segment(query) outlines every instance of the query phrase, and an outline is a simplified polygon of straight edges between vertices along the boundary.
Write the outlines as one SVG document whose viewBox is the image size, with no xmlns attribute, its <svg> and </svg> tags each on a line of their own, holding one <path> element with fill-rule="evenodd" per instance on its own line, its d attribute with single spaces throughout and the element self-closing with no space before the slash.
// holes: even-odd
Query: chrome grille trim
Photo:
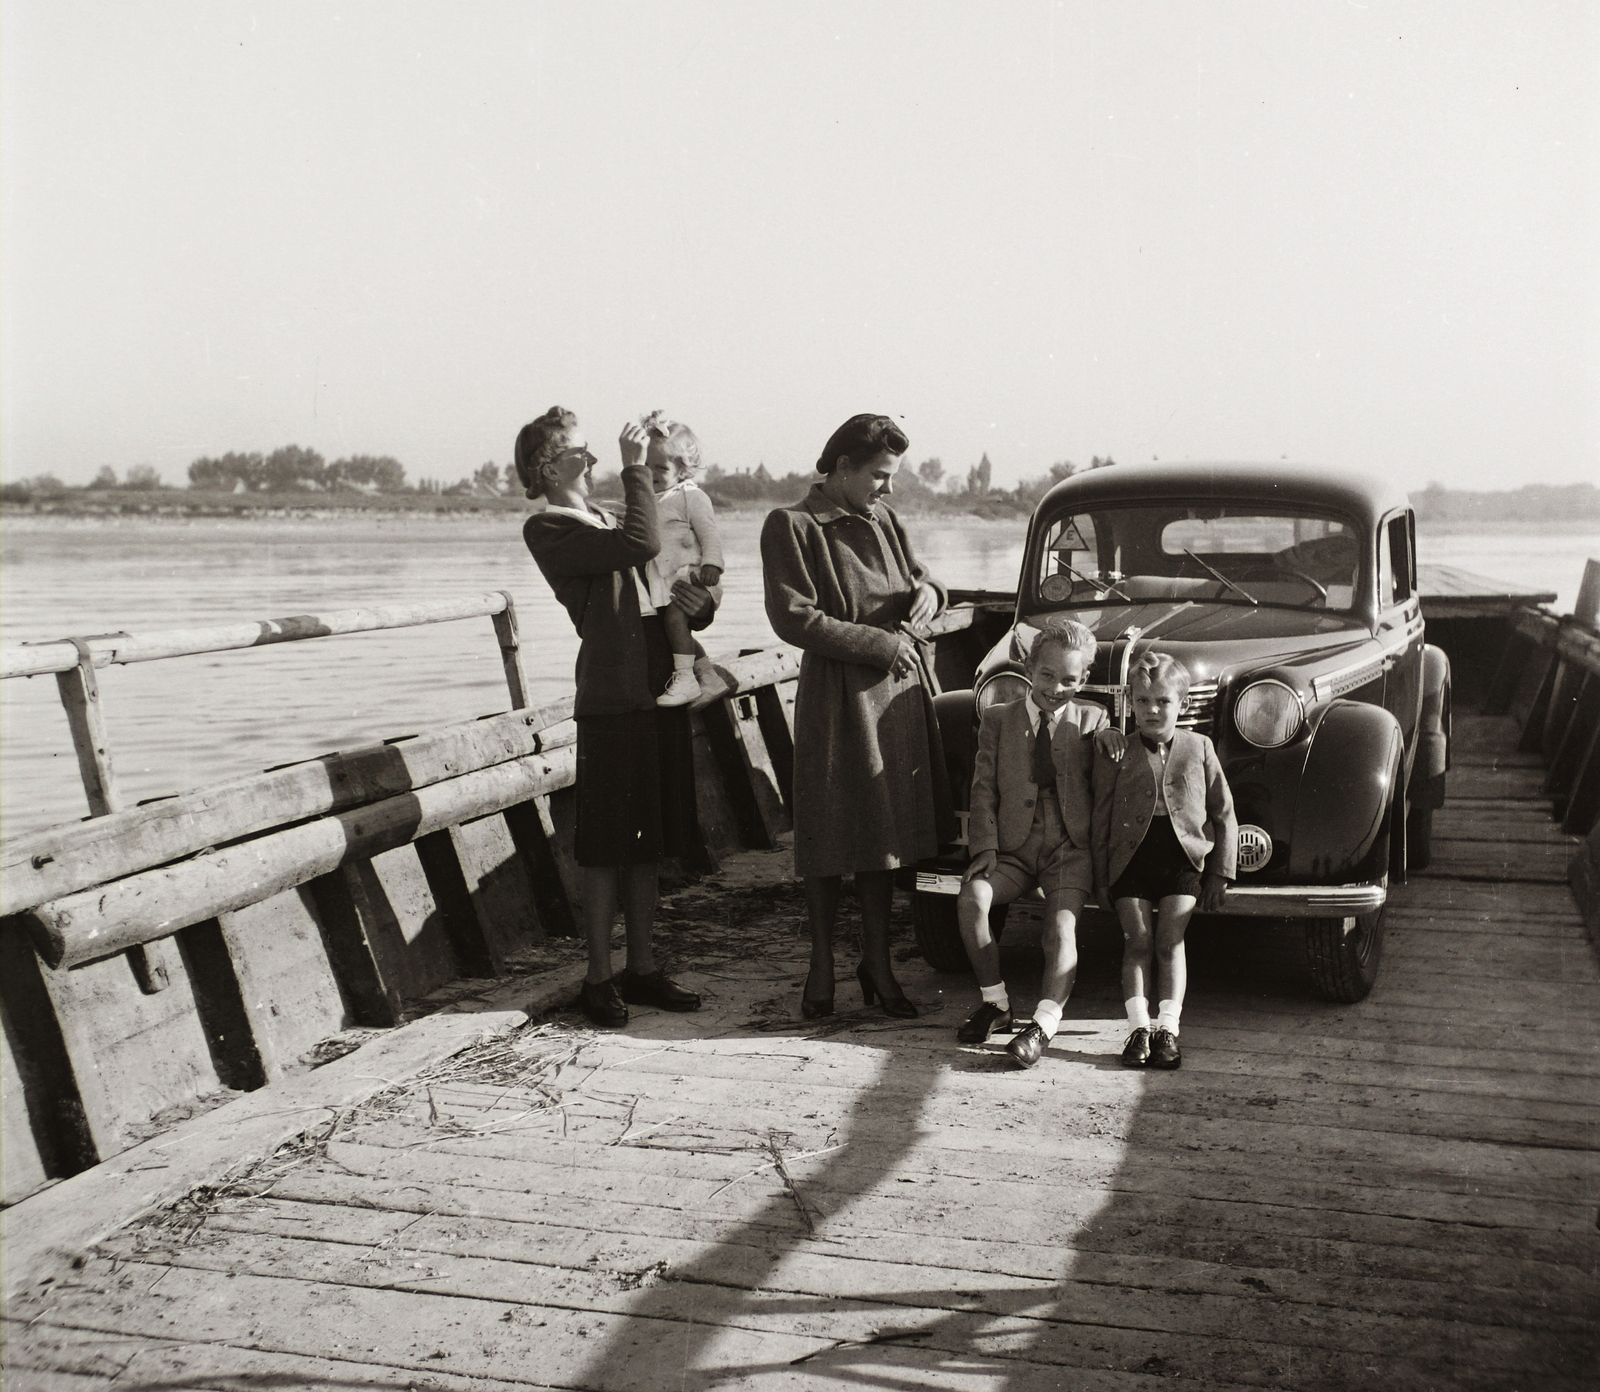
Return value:
<svg viewBox="0 0 1600 1392">
<path fill-rule="evenodd" d="M 1210 736 L 1213 730 L 1218 689 L 1217 681 L 1191 683 L 1183 710 L 1178 719 L 1177 726 Z M 1085 683 L 1078 692 L 1085 696 L 1098 698 L 1106 704 L 1113 720 L 1119 720 L 1125 715 L 1132 713 L 1126 685 Z"/>
<path fill-rule="evenodd" d="M 1218 682 L 1191 682 L 1184 708 L 1177 722 L 1180 728 L 1189 729 L 1210 736 L 1214 730 L 1216 704 L 1218 696 Z"/>
</svg>

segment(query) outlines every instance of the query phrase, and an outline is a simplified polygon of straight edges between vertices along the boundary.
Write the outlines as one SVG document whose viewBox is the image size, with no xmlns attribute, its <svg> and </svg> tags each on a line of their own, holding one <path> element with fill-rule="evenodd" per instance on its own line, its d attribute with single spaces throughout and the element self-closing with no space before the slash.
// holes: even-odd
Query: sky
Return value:
<svg viewBox="0 0 1600 1392">
<path fill-rule="evenodd" d="M 0 469 L 9 480 L 49 472 L 70 483 L 144 463 L 179 484 L 194 457 L 299 444 L 326 455 L 392 454 L 415 476 L 450 480 L 509 456 L 518 426 L 556 402 L 577 411 L 594 442 L 654 406 L 691 423 L 723 467 L 807 470 L 836 424 L 858 410 L 902 416 L 915 462 L 935 454 L 961 472 L 986 453 L 1003 485 L 1067 459 L 1294 459 L 1473 489 L 1600 480 L 1600 8 L 1586 0 L 1402 3 L 1374 0 L 1014 0 L 1010 3 L 499 3 L 0 0 Z"/>
</svg>

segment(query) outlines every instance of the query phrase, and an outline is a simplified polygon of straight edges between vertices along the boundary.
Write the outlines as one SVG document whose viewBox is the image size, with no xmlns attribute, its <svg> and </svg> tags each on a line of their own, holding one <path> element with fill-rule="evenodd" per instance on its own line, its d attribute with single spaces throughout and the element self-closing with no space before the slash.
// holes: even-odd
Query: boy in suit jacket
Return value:
<svg viewBox="0 0 1600 1392">
<path fill-rule="evenodd" d="M 982 991 L 983 1003 L 957 1032 L 961 1043 L 983 1043 L 992 1031 L 1012 1029 L 1009 997 L 1000 972 L 998 949 L 989 927 L 989 910 L 1039 886 L 1046 895 L 1045 968 L 1033 1021 L 1013 1037 L 1006 1052 L 1019 1067 L 1035 1065 L 1057 1029 L 1077 972 L 1076 923 L 1092 883 L 1090 776 L 1093 756 L 1091 737 L 1109 726 L 1103 707 L 1071 699 L 1085 679 L 1096 648 L 1095 636 L 1082 624 L 1069 620 L 1046 621 L 1027 656 L 1026 670 L 1031 690 L 1022 700 L 989 707 L 982 716 L 971 794 L 968 838 L 971 857 L 956 907 L 962 938 Z M 1123 741 L 1113 733 L 1110 742 L 1120 748 Z"/>
<path fill-rule="evenodd" d="M 1097 757 L 1093 775 L 1095 884 L 1113 902 L 1126 939 L 1121 981 L 1131 1030 L 1122 1054 L 1124 1064 L 1175 1069 L 1182 1064 L 1177 1038 L 1186 985 L 1185 930 L 1195 908 L 1213 913 L 1221 908 L 1227 883 L 1236 876 L 1238 831 L 1230 792 L 1210 738 L 1176 726 L 1190 684 L 1186 669 L 1167 653 L 1146 653 L 1129 673 L 1129 693 L 1139 734 L 1119 763 Z M 1158 1015 L 1152 1032 L 1147 996 L 1154 965 L 1161 979 Z"/>
</svg>

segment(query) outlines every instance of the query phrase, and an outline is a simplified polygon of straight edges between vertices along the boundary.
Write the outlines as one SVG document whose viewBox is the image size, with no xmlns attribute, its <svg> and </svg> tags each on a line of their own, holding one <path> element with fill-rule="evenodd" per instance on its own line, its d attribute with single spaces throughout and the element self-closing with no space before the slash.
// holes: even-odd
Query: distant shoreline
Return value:
<svg viewBox="0 0 1600 1392">
<path fill-rule="evenodd" d="M 515 519 L 529 514 L 529 504 L 522 498 L 377 496 L 335 500 L 328 497 L 291 501 L 280 496 L 188 498 L 175 489 L 171 494 L 88 499 L 74 495 L 25 503 L 0 503 L 0 524 L 12 525 L 51 521 L 99 522 L 146 521 L 337 521 L 418 519 L 445 522 L 495 518 Z M 1578 515 L 1543 519 L 1500 517 L 1434 519 L 1418 516 L 1418 530 L 1421 535 L 1510 534 L 1544 531 L 1562 535 L 1592 533 L 1600 538 L 1600 517 Z M 924 508 L 892 499 L 898 513 L 925 522 L 1017 523 L 1020 537 L 1028 512 L 997 513 L 992 507 L 966 512 L 944 508 Z M 784 503 L 775 500 L 751 506 L 718 507 L 719 517 L 760 517 Z"/>
</svg>

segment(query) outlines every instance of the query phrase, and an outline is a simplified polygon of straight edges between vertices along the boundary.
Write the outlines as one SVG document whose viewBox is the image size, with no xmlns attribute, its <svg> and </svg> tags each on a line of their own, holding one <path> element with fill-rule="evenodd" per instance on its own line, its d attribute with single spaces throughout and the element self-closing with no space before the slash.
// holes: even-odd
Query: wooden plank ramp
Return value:
<svg viewBox="0 0 1600 1392">
<path fill-rule="evenodd" d="M 1314 998 L 1298 935 L 1239 920 L 1195 928 L 1181 1072 L 1131 1072 L 1120 1067 L 1119 935 L 1106 919 L 1085 925 L 1080 983 L 1053 1048 L 1031 1073 L 1009 1068 L 999 1047 L 957 1048 L 951 1032 L 978 999 L 971 980 L 935 975 L 916 959 L 903 923 L 898 972 L 925 1015 L 903 1023 L 866 1010 L 843 978 L 835 1018 L 808 1024 L 795 1018 L 805 962 L 802 903 L 780 853 L 745 857 L 764 869 L 678 892 L 664 910 L 670 962 L 708 1001 L 698 1016 L 639 1011 L 626 1033 L 599 1033 L 561 1012 L 451 1058 L 335 1117 L 246 1171 L 114 1235 L 65 1277 L 14 1300 L 7 1314 L 7 1389 L 200 1388 L 657 1389 L 866 1387 L 980 1389 L 1593 1389 L 1600 1366 L 1600 973 L 1569 892 L 1548 869 L 1575 843 L 1550 825 L 1536 760 L 1518 753 L 1511 721 L 1463 720 L 1433 869 L 1394 896 L 1384 974 L 1367 1002 L 1335 1006 Z M 1018 923 L 1004 946 L 1015 1005 L 1030 1007 L 1038 973 L 1037 933 Z"/>
</svg>

